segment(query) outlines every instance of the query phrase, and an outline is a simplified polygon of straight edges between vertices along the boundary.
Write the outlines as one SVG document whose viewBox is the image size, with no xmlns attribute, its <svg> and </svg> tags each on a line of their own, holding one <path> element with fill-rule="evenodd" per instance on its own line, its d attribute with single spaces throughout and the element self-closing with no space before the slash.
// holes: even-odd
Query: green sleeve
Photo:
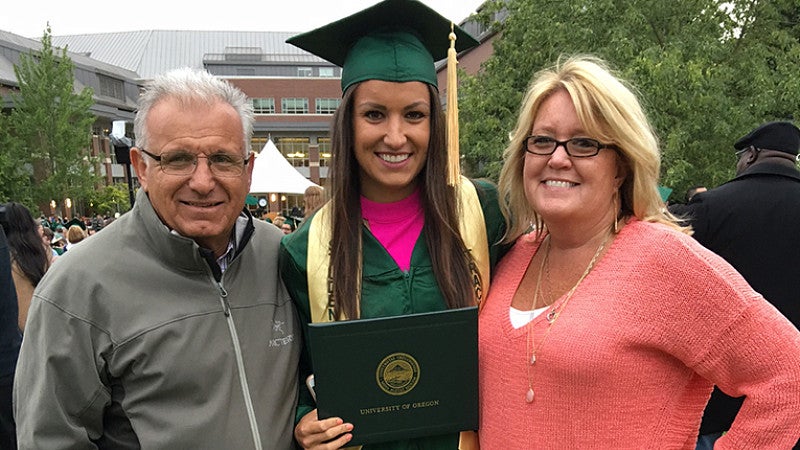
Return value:
<svg viewBox="0 0 800 450">
<path fill-rule="evenodd" d="M 296 411 L 295 424 L 304 416 L 317 407 L 306 385 L 306 379 L 313 371 L 307 345 L 307 334 L 310 317 L 306 265 L 306 255 L 307 231 L 309 227 L 305 226 L 291 234 L 285 236 L 281 243 L 279 255 L 279 264 L 282 279 L 291 297 L 296 305 L 303 332 L 303 343 L 300 360 L 299 373 L 299 399 Z"/>
<path fill-rule="evenodd" d="M 489 181 L 484 179 L 478 180 L 471 180 L 475 186 L 483 212 L 487 235 L 487 238 L 490 249 L 490 265 L 492 272 L 496 264 L 505 253 L 510 249 L 511 245 L 501 243 L 506 231 L 506 223 L 500 208 L 498 191 L 496 185 Z"/>
</svg>

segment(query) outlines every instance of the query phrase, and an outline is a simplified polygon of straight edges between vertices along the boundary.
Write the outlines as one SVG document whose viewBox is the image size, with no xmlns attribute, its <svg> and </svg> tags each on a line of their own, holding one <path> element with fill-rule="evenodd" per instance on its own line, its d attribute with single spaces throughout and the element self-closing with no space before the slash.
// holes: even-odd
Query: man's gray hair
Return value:
<svg viewBox="0 0 800 450">
<path fill-rule="evenodd" d="M 243 92 L 226 81 L 210 74 L 204 70 L 189 68 L 183 68 L 170 71 L 165 74 L 157 76 L 146 84 L 138 99 L 138 109 L 134 122 L 134 131 L 136 138 L 136 147 L 147 148 L 149 137 L 146 125 L 147 117 L 152 107 L 161 100 L 169 98 L 176 99 L 185 104 L 198 101 L 204 101 L 210 104 L 221 101 L 232 106 L 241 119 L 244 138 L 243 147 L 245 156 L 250 152 L 250 142 L 253 132 L 254 116 L 251 103 Z"/>
</svg>

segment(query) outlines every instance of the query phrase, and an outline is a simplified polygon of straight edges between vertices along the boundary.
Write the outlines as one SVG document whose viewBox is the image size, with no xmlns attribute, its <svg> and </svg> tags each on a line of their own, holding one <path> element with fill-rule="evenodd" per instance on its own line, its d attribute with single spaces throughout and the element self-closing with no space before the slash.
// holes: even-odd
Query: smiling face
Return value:
<svg viewBox="0 0 800 450">
<path fill-rule="evenodd" d="M 359 165 L 362 194 L 370 200 L 383 203 L 401 200 L 414 192 L 417 184 L 417 178 L 426 163 L 430 138 L 431 110 L 429 91 L 427 85 L 421 82 L 406 82 L 402 83 L 370 80 L 361 83 L 356 89 L 354 101 L 354 111 L 355 157 Z"/>
<path fill-rule="evenodd" d="M 602 148 L 597 156 L 585 158 L 569 157 L 563 146 L 559 146 L 552 155 L 535 155 L 526 152 L 523 173 L 526 197 L 529 203 L 542 217 L 549 227 L 557 226 L 596 225 L 608 226 L 615 218 L 616 212 L 613 199 L 614 193 L 624 180 L 624 173 L 615 150 Z M 546 136 L 562 141 L 577 137 L 593 138 L 583 128 L 571 99 L 566 91 L 558 90 L 552 94 L 541 104 L 533 123 L 531 134 Z"/>
<path fill-rule="evenodd" d="M 192 238 L 202 247 L 212 250 L 218 257 L 225 251 L 236 219 L 243 208 L 250 184 L 253 165 L 251 155 L 242 174 L 231 178 L 218 177 L 212 174 L 205 158 L 200 158 L 195 171 L 189 175 L 179 175 L 165 174 L 158 163 L 134 147 L 131 152 L 131 159 L 142 186 L 148 194 L 151 204 L 163 222 L 171 229 L 186 237 Z M 203 102 L 195 102 L 184 105 L 174 99 L 167 98 L 155 104 L 147 117 L 147 125 L 149 133 L 149 146 L 146 150 L 156 155 L 181 150 L 197 155 L 206 155 L 222 152 L 244 157 L 242 122 L 233 108 L 226 103 L 218 102 L 210 105 Z"/>
</svg>

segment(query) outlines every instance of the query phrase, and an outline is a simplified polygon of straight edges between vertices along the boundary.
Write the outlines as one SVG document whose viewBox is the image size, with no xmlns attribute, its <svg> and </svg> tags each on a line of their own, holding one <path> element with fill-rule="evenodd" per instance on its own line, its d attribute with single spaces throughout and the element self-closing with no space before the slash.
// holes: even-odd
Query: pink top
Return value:
<svg viewBox="0 0 800 450">
<path fill-rule="evenodd" d="M 541 341 L 548 324 L 544 313 L 522 328 L 514 329 L 509 320 L 509 304 L 538 245 L 531 236 L 523 236 L 499 264 L 484 308 L 479 317 L 480 442 L 483 449 L 645 449 L 694 449 L 703 410 L 715 381 L 727 394 L 748 396 L 730 432 L 717 442 L 715 449 L 790 449 L 800 436 L 800 331 L 750 287 L 730 265 L 686 235 L 656 224 L 634 221 L 625 226 L 577 290 L 553 326 L 530 371 L 534 397 L 532 404 L 525 401 L 528 390 L 526 332 L 531 325 L 536 344 Z"/>
<path fill-rule="evenodd" d="M 384 247 L 394 260 L 402 271 L 409 271 L 412 254 L 415 244 L 419 237 L 424 223 L 424 215 L 421 204 L 419 190 L 417 189 L 409 196 L 397 202 L 387 203 L 377 203 L 369 200 L 362 196 L 361 201 L 362 217 L 366 221 L 371 232 Z"/>
</svg>

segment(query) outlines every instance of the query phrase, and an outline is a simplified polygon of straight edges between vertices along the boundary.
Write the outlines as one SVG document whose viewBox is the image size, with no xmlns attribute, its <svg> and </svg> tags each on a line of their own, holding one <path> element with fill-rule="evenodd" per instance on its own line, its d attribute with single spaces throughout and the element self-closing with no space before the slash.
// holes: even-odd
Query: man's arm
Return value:
<svg viewBox="0 0 800 450">
<path fill-rule="evenodd" d="M 110 393 L 101 380 L 99 374 L 104 362 L 100 356 L 101 348 L 96 343 L 104 341 L 106 336 L 89 323 L 73 316 L 55 306 L 47 299 L 35 294 L 31 307 L 15 376 L 13 399 L 19 449 L 64 448 L 96 448 L 91 442 L 102 435 L 102 416 L 104 407 L 110 400 Z"/>
</svg>

